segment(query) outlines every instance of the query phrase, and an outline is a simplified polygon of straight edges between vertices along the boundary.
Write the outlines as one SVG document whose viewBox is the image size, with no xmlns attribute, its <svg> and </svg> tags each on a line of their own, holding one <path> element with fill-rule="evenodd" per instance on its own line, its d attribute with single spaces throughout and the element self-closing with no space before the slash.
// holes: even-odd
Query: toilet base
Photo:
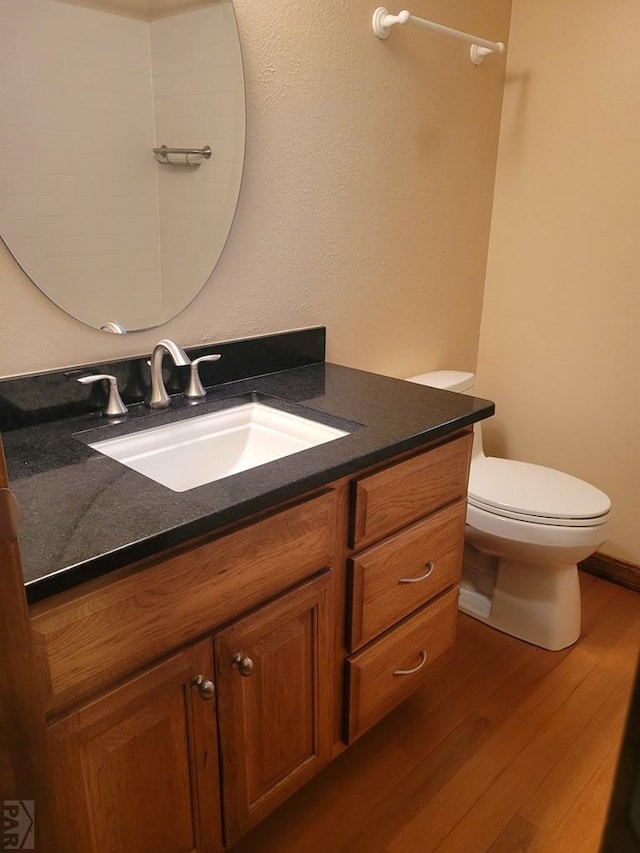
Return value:
<svg viewBox="0 0 640 853">
<path fill-rule="evenodd" d="M 546 649 L 556 651 L 572 645 L 579 639 L 581 626 L 581 601 L 577 564 L 536 564 L 494 557 L 466 548 L 459 602 L 459 610 L 503 632 Z"/>
</svg>

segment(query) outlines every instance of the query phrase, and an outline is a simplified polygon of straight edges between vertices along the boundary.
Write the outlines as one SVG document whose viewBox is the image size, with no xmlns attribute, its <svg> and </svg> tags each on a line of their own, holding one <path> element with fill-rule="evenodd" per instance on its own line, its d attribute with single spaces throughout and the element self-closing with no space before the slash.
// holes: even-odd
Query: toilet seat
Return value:
<svg viewBox="0 0 640 853">
<path fill-rule="evenodd" d="M 608 521 L 610 512 L 610 501 L 607 495 L 595 487 L 579 479 L 560 471 L 529 463 L 491 457 L 481 457 L 473 460 L 470 472 L 468 495 L 469 504 L 491 514 L 535 524 L 568 527 L 590 527 L 602 525 Z"/>
</svg>

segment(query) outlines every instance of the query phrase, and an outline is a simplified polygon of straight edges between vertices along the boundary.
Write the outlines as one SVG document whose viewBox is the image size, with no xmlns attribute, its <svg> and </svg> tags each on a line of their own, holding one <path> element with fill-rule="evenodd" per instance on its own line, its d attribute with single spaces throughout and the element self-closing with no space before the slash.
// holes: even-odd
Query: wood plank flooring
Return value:
<svg viewBox="0 0 640 853">
<path fill-rule="evenodd" d="M 640 646 L 640 594 L 582 572 L 583 628 L 580 643 L 562 652 L 548 652 L 509 637 L 461 614 L 456 648 L 447 662 L 434 670 L 431 681 L 352 747 L 234 848 L 233 853 L 508 853 L 596 853 L 599 847 Z"/>
</svg>

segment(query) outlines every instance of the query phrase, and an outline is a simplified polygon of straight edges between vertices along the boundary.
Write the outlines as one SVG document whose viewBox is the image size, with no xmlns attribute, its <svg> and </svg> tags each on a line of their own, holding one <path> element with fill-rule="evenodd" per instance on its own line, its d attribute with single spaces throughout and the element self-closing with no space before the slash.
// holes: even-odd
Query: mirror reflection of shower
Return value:
<svg viewBox="0 0 640 853">
<path fill-rule="evenodd" d="M 161 325 L 185 308 L 209 278 L 225 244 L 237 202 L 243 166 L 245 122 L 244 85 L 239 39 L 231 0 L 0 0 L 0 70 L 5 86 L 3 161 L 0 165 L 0 234 L 19 264 L 45 294 L 68 313 L 96 328 L 118 333 Z M 172 154 L 164 162 L 153 153 L 164 146 L 171 150 L 204 152 L 201 156 Z"/>
</svg>

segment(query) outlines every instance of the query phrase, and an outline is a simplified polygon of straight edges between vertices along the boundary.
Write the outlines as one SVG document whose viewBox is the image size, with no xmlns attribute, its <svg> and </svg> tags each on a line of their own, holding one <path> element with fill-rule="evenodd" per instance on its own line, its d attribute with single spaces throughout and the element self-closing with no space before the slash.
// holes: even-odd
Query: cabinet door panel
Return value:
<svg viewBox="0 0 640 853">
<path fill-rule="evenodd" d="M 139 853 L 209 853 L 222 850 L 220 831 L 215 701 L 202 699 L 190 683 L 196 675 L 214 676 L 210 640 L 178 653 L 162 663 L 72 713 L 49 727 L 49 739 L 66 853 L 122 853 L 125 849 Z"/>
<path fill-rule="evenodd" d="M 331 574 L 327 573 L 240 620 L 216 636 L 215 649 L 219 702 L 219 722 L 222 751 L 223 806 L 226 842 L 231 845 L 331 759 L 333 727 L 332 712 L 331 624 L 330 617 Z"/>
</svg>

